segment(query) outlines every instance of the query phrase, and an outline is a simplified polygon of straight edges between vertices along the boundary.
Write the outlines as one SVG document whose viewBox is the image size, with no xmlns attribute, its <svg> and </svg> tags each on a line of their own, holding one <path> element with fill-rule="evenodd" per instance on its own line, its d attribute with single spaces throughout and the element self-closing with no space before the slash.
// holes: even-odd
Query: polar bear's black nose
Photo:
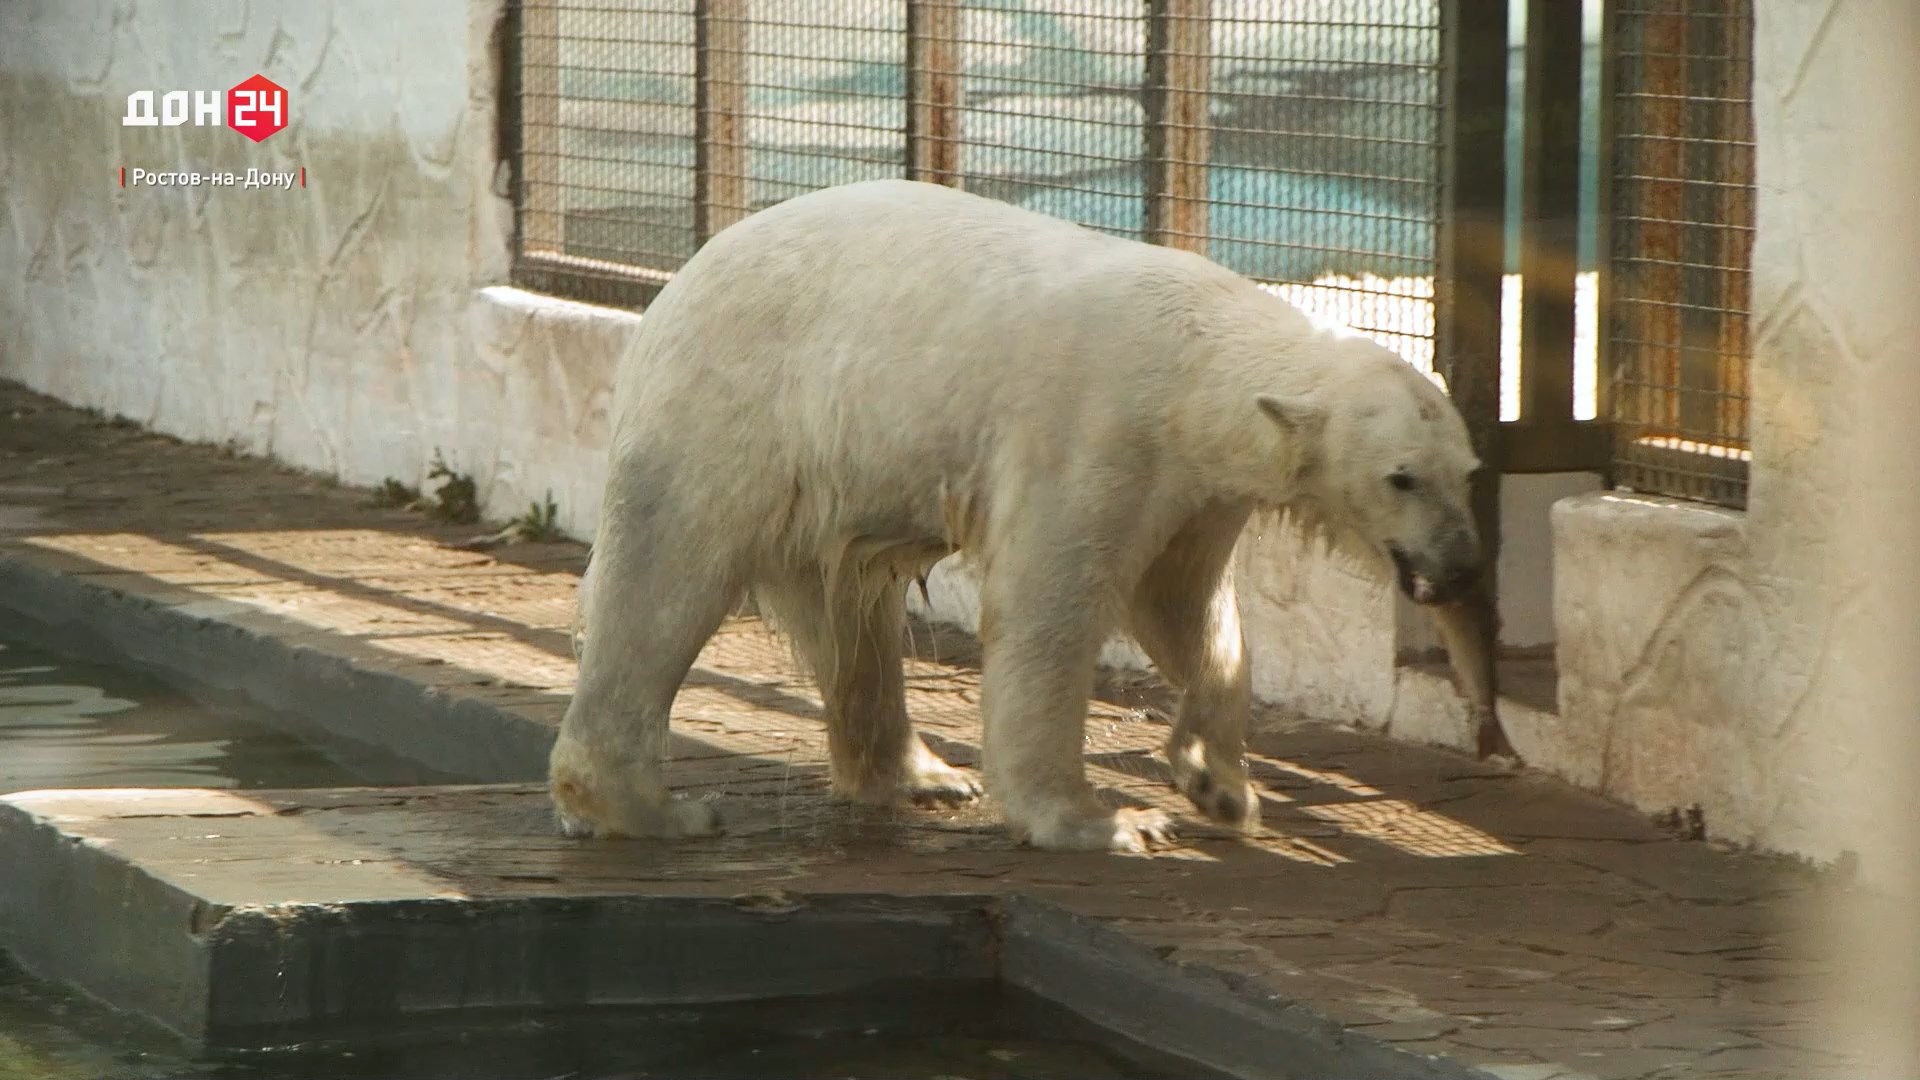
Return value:
<svg viewBox="0 0 1920 1080">
<path fill-rule="evenodd" d="M 1453 531 L 1440 547 L 1441 555 L 1436 575 L 1436 592 L 1445 599 L 1453 599 L 1470 590 L 1479 581 L 1483 566 L 1482 552 L 1474 534 L 1470 529 L 1461 528 Z"/>
</svg>

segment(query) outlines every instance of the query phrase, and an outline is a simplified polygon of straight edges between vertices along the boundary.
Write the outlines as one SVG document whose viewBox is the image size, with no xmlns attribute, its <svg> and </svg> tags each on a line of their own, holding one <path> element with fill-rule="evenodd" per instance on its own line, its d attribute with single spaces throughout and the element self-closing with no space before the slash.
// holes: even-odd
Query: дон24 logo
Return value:
<svg viewBox="0 0 1920 1080">
<path fill-rule="evenodd" d="M 159 96 L 159 115 L 155 114 L 155 91 L 141 90 L 128 95 L 123 126 L 179 126 L 190 122 L 197 126 L 218 125 L 222 123 L 257 143 L 282 130 L 288 121 L 288 91 L 260 74 L 256 74 L 226 91 L 169 91 Z"/>
</svg>

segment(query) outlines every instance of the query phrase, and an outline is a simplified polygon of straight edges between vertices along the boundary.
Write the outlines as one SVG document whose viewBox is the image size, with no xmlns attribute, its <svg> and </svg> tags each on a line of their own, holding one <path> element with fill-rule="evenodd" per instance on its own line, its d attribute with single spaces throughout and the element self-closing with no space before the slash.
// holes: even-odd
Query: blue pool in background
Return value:
<svg viewBox="0 0 1920 1080">
<path fill-rule="evenodd" d="M 1211 257 L 1263 281 L 1308 281 L 1323 274 L 1423 276 L 1431 272 L 1435 234 L 1437 81 L 1428 55 L 1407 64 L 1309 63 L 1246 55 L 1215 59 L 1212 111 L 1216 127 L 1209 173 Z M 970 63 L 965 85 L 963 169 L 970 189 L 1120 235 L 1142 235 L 1145 188 L 1137 72 L 1141 57 L 1075 38 L 1071 19 L 1008 22 L 1030 40 L 1005 50 L 998 67 Z M 859 56 L 864 51 L 897 53 L 903 39 L 892 4 L 868 27 L 785 32 L 750 59 L 746 150 L 749 200 L 756 209 L 815 188 L 903 172 L 906 71 L 892 56 Z M 692 252 L 693 84 L 688 74 L 659 74 L 689 67 L 690 56 L 639 51 L 626 71 L 583 65 L 563 68 L 562 90 L 578 117 L 564 117 L 571 188 L 568 248 L 609 258 L 641 250 L 675 263 Z M 1597 46 L 1589 44 L 1585 67 L 1579 259 L 1582 270 L 1595 267 L 1596 139 Z M 1509 51 L 1507 266 L 1517 272 L 1523 57 L 1518 48 Z M 1438 35 L 1417 28 L 1396 41 L 1404 54 L 1412 33 L 1426 50 Z M 635 108 L 643 124 L 617 119 L 620 107 Z"/>
</svg>

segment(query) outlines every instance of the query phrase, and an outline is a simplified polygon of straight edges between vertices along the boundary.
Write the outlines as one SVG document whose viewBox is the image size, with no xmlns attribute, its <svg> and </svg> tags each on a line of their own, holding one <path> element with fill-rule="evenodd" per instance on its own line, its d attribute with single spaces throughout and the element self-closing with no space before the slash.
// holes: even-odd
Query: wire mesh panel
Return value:
<svg viewBox="0 0 1920 1080">
<path fill-rule="evenodd" d="M 1604 339 L 1611 380 L 1608 411 L 1617 424 L 1617 480 L 1625 487 L 1739 507 L 1746 503 L 1750 258 L 1753 238 L 1754 146 L 1751 100 L 1752 0 L 1620 0 L 1612 16 L 1610 109 L 1613 144 Z"/>
<path fill-rule="evenodd" d="M 744 215 L 806 191 L 872 177 L 906 175 L 956 185 L 1110 233 L 1200 251 L 1307 308 L 1373 333 L 1425 370 L 1433 366 L 1435 248 L 1440 187 L 1441 0 L 589 0 L 518 0 L 516 12 L 519 236 L 515 280 L 587 299 L 642 300 L 710 236 Z"/>
<path fill-rule="evenodd" d="M 1139 239 L 1143 235 L 1144 185 L 1142 78 L 1146 62 L 1146 5 L 1139 0 L 1008 0 L 986 3 L 964 3 L 959 23 L 962 73 L 959 89 L 960 172 L 966 189 L 1118 235 Z"/>
<path fill-rule="evenodd" d="M 508 76 L 518 125 L 518 241 L 513 277 L 517 283 L 590 300 L 630 302 L 677 267 L 695 250 L 695 25 L 693 0 L 523 0 L 514 8 L 516 60 Z"/>
<path fill-rule="evenodd" d="M 1441 40 L 1439 4 L 1429 0 L 928 0 L 927 6 L 955 9 L 962 74 L 955 120 L 958 181 L 966 188 L 1116 235 L 1193 249 L 1270 286 L 1302 306 L 1371 332 L 1424 369 L 1432 366 L 1434 240 L 1440 178 L 1437 139 Z"/>
<path fill-rule="evenodd" d="M 1442 42 L 1439 5 L 1431 0 L 1214 0 L 1212 127 L 1204 250 L 1211 258 L 1260 281 L 1294 283 L 1281 290 L 1296 303 L 1372 333 L 1422 368 L 1431 369 L 1436 226 L 1441 182 L 1438 139 Z"/>
<path fill-rule="evenodd" d="M 514 82 L 518 124 L 518 242 L 515 281 L 587 300 L 641 303 L 713 233 L 752 212 L 811 189 L 904 172 L 905 21 L 899 0 L 810 0 L 774 4 L 763 0 L 522 0 L 516 6 Z"/>
<path fill-rule="evenodd" d="M 738 101 L 738 182 L 721 170 L 712 175 L 716 203 L 746 214 L 814 189 L 904 174 L 906 107 L 904 77 L 906 53 L 905 6 L 898 0 L 724 0 L 733 17 L 745 19 L 739 42 L 745 53 L 737 68 L 744 85 Z"/>
</svg>

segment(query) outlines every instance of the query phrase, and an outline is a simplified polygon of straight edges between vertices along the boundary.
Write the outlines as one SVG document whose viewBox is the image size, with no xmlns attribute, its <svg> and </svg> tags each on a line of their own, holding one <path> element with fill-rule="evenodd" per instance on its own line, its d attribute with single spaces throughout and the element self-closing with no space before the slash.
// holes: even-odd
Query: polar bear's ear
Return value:
<svg viewBox="0 0 1920 1080">
<path fill-rule="evenodd" d="M 1296 400 L 1286 400 L 1272 395 L 1262 394 L 1255 399 L 1260 410 L 1290 434 L 1298 437 L 1315 435 L 1326 419 L 1325 411 L 1316 405 Z"/>
</svg>

